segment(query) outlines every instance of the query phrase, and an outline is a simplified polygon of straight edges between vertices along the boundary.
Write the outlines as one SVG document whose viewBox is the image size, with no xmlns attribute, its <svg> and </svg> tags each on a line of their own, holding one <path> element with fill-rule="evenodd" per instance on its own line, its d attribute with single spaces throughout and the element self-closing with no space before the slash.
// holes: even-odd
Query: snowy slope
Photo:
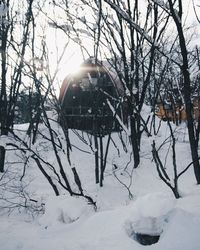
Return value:
<svg viewBox="0 0 200 250">
<path fill-rule="evenodd" d="M 41 203 L 45 203 L 45 210 L 44 214 L 38 212 L 31 218 L 32 211 L 27 212 L 21 207 L 14 210 L 8 215 L 7 210 L 1 209 L 0 237 L 1 245 L 0 250 L 15 250 L 19 249 L 30 250 L 134 250 L 141 249 L 176 250 L 200 250 L 199 236 L 200 228 L 200 188 L 196 185 L 192 168 L 180 178 L 179 189 L 182 198 L 175 200 L 171 191 L 159 178 L 152 160 L 151 149 L 152 140 L 156 139 L 158 147 L 169 134 L 166 124 L 163 124 L 157 137 L 151 139 L 145 135 L 142 140 L 141 163 L 139 169 L 133 169 L 131 149 L 124 134 L 124 139 L 127 143 L 128 153 L 124 152 L 117 134 L 113 135 L 113 139 L 116 143 L 118 150 L 112 143 L 108 159 L 108 163 L 105 175 L 104 187 L 102 188 L 95 184 L 94 173 L 94 155 L 90 146 L 81 141 L 71 130 L 70 135 L 73 151 L 71 155 L 72 165 L 76 167 L 81 180 L 84 192 L 95 200 L 97 205 L 97 211 L 82 198 L 72 197 L 65 193 L 58 197 L 54 195 L 47 182 L 33 162 L 26 169 L 26 174 L 22 182 L 18 181 L 23 169 L 19 162 L 15 165 L 14 162 L 19 161 L 19 155 L 12 151 L 8 151 L 5 178 L 15 177 L 15 184 L 23 183 L 30 197 Z M 177 129 L 177 160 L 179 171 L 185 168 L 190 161 L 190 156 L 185 125 L 183 124 Z M 135 233 L 143 233 L 161 236 L 158 243 L 148 246 L 141 245 L 135 239 Z M 53 154 L 44 144 L 40 136 L 38 146 L 50 163 L 55 161 Z M 166 169 L 171 177 L 173 175 L 171 157 L 167 157 Z M 6 190 L 0 184 L 1 192 L 11 197 L 11 190 Z M 67 163 L 66 155 L 61 155 L 63 161 Z M 132 196 L 132 201 L 126 187 L 129 187 Z M 168 148 L 164 147 L 161 151 L 164 155 Z M 0 200 L 1 207 L 6 204 Z M 56 124 L 54 129 L 60 130 Z M 70 178 L 70 172 L 68 168 L 68 175 Z M 41 125 L 41 130 L 46 130 Z"/>
</svg>

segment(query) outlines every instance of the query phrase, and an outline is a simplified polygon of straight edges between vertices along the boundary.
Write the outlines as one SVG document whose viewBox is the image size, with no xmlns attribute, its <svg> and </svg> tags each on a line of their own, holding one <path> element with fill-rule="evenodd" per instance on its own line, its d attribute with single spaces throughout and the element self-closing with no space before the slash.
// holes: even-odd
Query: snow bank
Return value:
<svg viewBox="0 0 200 250">
<path fill-rule="evenodd" d="M 76 221 L 82 217 L 82 218 L 87 216 L 93 212 L 94 211 L 92 207 L 88 205 L 85 199 L 78 197 L 80 198 L 73 197 L 66 195 L 62 195 L 64 196 L 53 197 L 49 198 L 46 203 L 45 208 L 45 214 L 40 218 L 39 223 L 46 228 L 50 226 L 55 226 L 59 224 L 67 224 L 72 223 Z"/>
<path fill-rule="evenodd" d="M 135 202 L 133 206 L 132 211 L 130 218 L 126 221 L 126 229 L 129 236 L 132 237 L 135 233 L 151 235 L 151 236 L 160 235 L 163 231 L 164 225 L 170 213 L 174 207 L 176 202 L 175 199 L 168 195 L 165 195 L 161 193 L 156 193 L 154 194 L 149 194 L 144 196 L 140 198 Z"/>
<path fill-rule="evenodd" d="M 200 248 L 199 234 L 200 226 L 200 217 L 192 214 L 182 209 L 178 208 L 175 208 L 169 219 L 169 221 L 160 240 L 158 247 L 154 249 L 173 250 L 199 250 Z"/>
<path fill-rule="evenodd" d="M 0 228 L 1 250 L 27 249 L 31 250 L 88 250 L 141 250 L 145 249 L 152 250 L 200 250 L 199 236 L 200 226 L 200 216 L 189 212 L 189 208 L 184 210 L 186 199 L 177 202 L 168 195 L 160 193 L 155 193 L 150 195 L 146 195 L 132 202 L 128 205 L 109 210 L 94 213 L 91 208 L 83 199 L 66 196 L 51 198 L 46 204 L 46 209 L 45 214 L 40 220 L 41 227 L 36 223 L 28 223 L 11 219 L 3 219 Z M 140 226 L 140 229 L 145 226 L 149 229 L 156 229 L 150 222 L 150 218 L 156 218 L 159 226 L 161 226 L 162 232 L 160 239 L 157 243 L 147 247 L 140 244 L 136 241 L 127 233 L 131 226 Z M 195 197 L 190 198 L 192 208 L 194 206 Z M 145 225 L 145 218 L 148 223 Z M 200 206 L 197 202 L 195 206 Z M 144 222 L 138 223 L 142 220 Z"/>
</svg>

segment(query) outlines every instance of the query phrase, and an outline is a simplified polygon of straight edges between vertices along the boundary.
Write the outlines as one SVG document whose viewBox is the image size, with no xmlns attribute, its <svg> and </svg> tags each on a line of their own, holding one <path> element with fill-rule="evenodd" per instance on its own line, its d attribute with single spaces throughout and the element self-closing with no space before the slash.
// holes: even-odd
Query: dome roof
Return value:
<svg viewBox="0 0 200 250">
<path fill-rule="evenodd" d="M 114 69 L 108 62 L 104 61 L 97 61 L 97 63 L 95 63 L 95 59 L 92 56 L 81 64 L 80 68 L 77 74 L 69 74 L 64 80 L 61 87 L 60 92 L 59 99 L 62 105 L 65 97 L 65 95 L 70 84 L 73 80 L 77 78 L 80 79 L 87 73 L 98 72 L 105 72 L 109 77 L 112 83 L 115 88 L 117 93 L 119 96 L 123 96 L 124 93 L 123 86 L 119 78 L 117 73 Z"/>
</svg>

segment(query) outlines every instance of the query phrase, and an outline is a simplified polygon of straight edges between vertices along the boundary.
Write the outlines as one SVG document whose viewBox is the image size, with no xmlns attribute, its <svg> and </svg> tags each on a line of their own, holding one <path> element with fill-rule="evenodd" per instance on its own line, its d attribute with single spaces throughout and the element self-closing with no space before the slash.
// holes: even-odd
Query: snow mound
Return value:
<svg viewBox="0 0 200 250">
<path fill-rule="evenodd" d="M 52 197 L 54 198 L 49 198 L 45 206 L 45 211 L 44 215 L 40 218 L 39 223 L 45 227 L 54 226 L 58 225 L 59 224 L 67 224 L 72 223 L 76 221 L 81 218 L 86 217 L 94 211 L 92 207 L 88 205 L 85 199 L 79 197 L 79 198 L 68 196 L 62 195 L 64 196 Z"/>
<path fill-rule="evenodd" d="M 175 206 L 176 201 L 175 200 L 175 199 L 161 193 L 157 193 L 153 194 L 149 194 L 142 197 L 135 201 L 133 205 L 133 209 L 130 218 L 126 220 L 125 227 L 127 232 L 130 237 L 134 237 L 134 234 L 138 233 L 140 234 L 144 234 L 153 236 L 160 235 L 163 231 L 164 225 L 168 217 L 170 212 L 172 211 Z"/>
<path fill-rule="evenodd" d="M 199 236 L 200 224 L 200 220 L 199 216 L 197 216 L 188 212 L 187 211 L 180 208 L 174 208 L 174 209 L 170 216 L 169 221 L 160 240 L 160 242 L 159 249 L 172 250 L 176 249 L 179 250 L 199 250 L 200 248 Z"/>
</svg>

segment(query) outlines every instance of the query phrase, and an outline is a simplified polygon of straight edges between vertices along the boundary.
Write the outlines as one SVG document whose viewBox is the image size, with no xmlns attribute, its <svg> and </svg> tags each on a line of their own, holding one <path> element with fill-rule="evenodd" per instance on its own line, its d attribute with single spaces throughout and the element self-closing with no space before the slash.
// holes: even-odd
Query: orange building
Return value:
<svg viewBox="0 0 200 250">
<path fill-rule="evenodd" d="M 187 119 L 187 114 L 184 106 L 182 105 L 178 105 L 174 104 L 173 106 L 170 102 L 168 103 L 161 103 L 157 105 L 157 108 L 155 113 L 160 119 L 165 120 L 169 120 L 174 122 L 175 123 L 179 123 L 182 121 L 186 121 Z M 193 107 L 193 117 L 196 121 L 199 119 L 200 113 L 200 97 L 196 96 L 195 96 L 192 101 Z"/>
</svg>

